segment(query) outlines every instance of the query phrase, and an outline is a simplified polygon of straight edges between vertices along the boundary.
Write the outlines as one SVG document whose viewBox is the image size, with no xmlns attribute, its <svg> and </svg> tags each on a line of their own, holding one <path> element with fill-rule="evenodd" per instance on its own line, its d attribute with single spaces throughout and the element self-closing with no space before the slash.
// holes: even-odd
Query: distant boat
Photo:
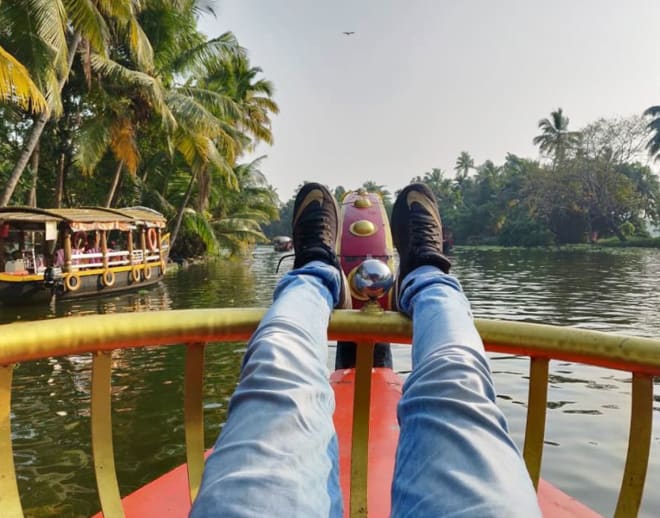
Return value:
<svg viewBox="0 0 660 518">
<path fill-rule="evenodd" d="M 289 251 L 293 249 L 293 242 L 291 237 L 285 236 L 275 236 L 272 241 L 274 250 L 280 252 Z"/>
<path fill-rule="evenodd" d="M 83 297 L 133 289 L 158 282 L 164 276 L 169 246 L 169 234 L 165 234 L 166 219 L 158 212 L 145 207 L 133 207 L 121 209 L 93 208 L 42 209 L 26 207 L 0 207 L 0 301 L 6 304 L 16 304 L 49 301 L 54 297 L 58 299 Z"/>
</svg>

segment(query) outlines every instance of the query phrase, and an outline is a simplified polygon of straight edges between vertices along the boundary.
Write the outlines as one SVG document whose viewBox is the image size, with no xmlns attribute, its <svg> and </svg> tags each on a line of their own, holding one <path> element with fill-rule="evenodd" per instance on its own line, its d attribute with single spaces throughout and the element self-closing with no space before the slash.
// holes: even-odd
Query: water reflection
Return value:
<svg viewBox="0 0 660 518">
<path fill-rule="evenodd" d="M 660 252 L 652 250 L 614 250 L 587 252 L 504 250 L 458 250 L 452 260 L 477 316 L 560 324 L 647 336 L 660 336 Z M 12 415 L 16 462 L 23 503 L 28 516 L 87 516 L 98 509 L 89 440 L 90 355 L 80 355 L 67 358 L 53 358 L 20 365 L 15 372 Z M 543 476 L 605 515 L 612 514 L 623 468 L 630 406 L 630 377 L 625 373 L 562 362 L 552 362 Z M 113 355 L 113 417 L 117 470 L 123 495 L 184 461 L 183 414 L 183 378 L 184 346 L 116 351 Z M 102 298 L 60 302 L 50 307 L 0 308 L 0 322 L 51 318 L 79 314 L 213 307 L 268 306 L 279 275 L 274 271 L 282 255 L 262 246 L 246 261 L 220 261 L 205 265 L 193 265 L 165 278 L 163 283 L 143 291 Z M 211 446 L 225 418 L 227 402 L 236 384 L 245 344 L 209 344 L 207 348 L 204 404 L 207 447 Z M 528 359 L 495 353 L 491 358 L 500 405 L 508 417 L 515 441 L 522 443 L 527 396 Z M 654 516 L 660 508 L 660 495 L 650 489 L 660 484 L 659 437 L 654 437 L 642 516 Z M 405 374 L 410 370 L 409 347 L 397 345 L 393 352 L 396 369 Z M 281 270 L 289 270 L 293 261 L 286 259 Z"/>
<path fill-rule="evenodd" d="M 486 318 L 499 318 L 540 322 L 647 336 L 658 336 L 658 308 L 660 304 L 660 255 L 657 250 L 616 249 L 603 251 L 504 250 L 464 250 L 456 257 L 454 271 L 460 279 L 472 303 L 476 315 Z"/>
<path fill-rule="evenodd" d="M 38 320 L 71 316 L 125 312 L 155 311 L 172 309 L 172 300 L 169 293 L 168 283 L 164 282 L 143 289 L 99 297 L 90 297 L 70 300 L 66 299 L 38 305 L 23 305 L 14 307 L 0 306 L 0 324 L 9 323 L 22 320 Z"/>
</svg>

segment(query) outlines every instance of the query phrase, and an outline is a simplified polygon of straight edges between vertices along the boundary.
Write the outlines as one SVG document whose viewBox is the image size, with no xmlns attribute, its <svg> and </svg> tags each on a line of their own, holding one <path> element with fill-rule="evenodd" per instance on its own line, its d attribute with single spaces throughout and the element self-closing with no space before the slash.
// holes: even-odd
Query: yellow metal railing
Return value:
<svg viewBox="0 0 660 518">
<path fill-rule="evenodd" d="M 264 309 L 201 309 L 88 316 L 3 325 L 0 349 L 0 507 L 3 517 L 23 517 L 13 460 L 10 415 L 12 374 L 15 363 L 48 357 L 87 353 L 93 354 L 91 407 L 93 457 L 100 501 L 106 518 L 123 517 L 123 512 L 114 464 L 111 416 L 111 350 L 136 347 L 187 344 L 185 364 L 185 429 L 190 497 L 195 499 L 201 479 L 204 449 L 202 395 L 205 343 L 246 340 L 264 314 Z M 628 450 L 615 516 L 633 516 L 639 510 L 648 463 L 652 425 L 653 375 L 660 375 L 660 340 L 629 337 L 582 330 L 513 322 L 478 320 L 477 327 L 489 350 L 531 357 L 528 407 L 524 456 L 533 481 L 537 485 L 540 474 L 546 413 L 549 359 L 572 361 L 632 372 L 631 416 Z M 367 516 L 367 456 L 371 355 L 375 342 L 411 343 L 411 321 L 395 313 L 334 311 L 329 329 L 329 339 L 358 341 L 355 403 L 352 452 L 350 516 Z"/>
</svg>

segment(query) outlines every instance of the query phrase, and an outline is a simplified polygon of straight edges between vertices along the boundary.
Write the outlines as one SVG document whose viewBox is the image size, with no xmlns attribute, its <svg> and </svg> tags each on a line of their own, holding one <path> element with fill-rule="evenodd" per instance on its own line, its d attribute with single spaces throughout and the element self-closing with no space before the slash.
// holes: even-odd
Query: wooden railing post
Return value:
<svg viewBox="0 0 660 518">
<path fill-rule="evenodd" d="M 351 479 L 350 502 L 350 518 L 366 517 L 368 513 L 367 497 L 368 477 L 368 452 L 370 407 L 371 395 L 371 372 L 373 364 L 373 354 L 375 346 L 374 342 L 357 343 L 356 352 L 356 362 L 354 392 L 351 455 Z"/>
<path fill-rule="evenodd" d="M 184 412 L 186 450 L 189 488 L 191 504 L 195 499 L 200 487 L 204 465 L 204 427 L 203 404 L 203 384 L 205 343 L 195 343 L 186 345 L 185 367 Z"/>
<path fill-rule="evenodd" d="M 540 476 L 545 428 L 548 386 L 549 358 L 531 357 L 530 362 L 530 376 L 528 388 L 528 405 L 523 454 L 527 468 L 535 488 L 537 488 Z"/>
<path fill-rule="evenodd" d="M 641 502 L 648 464 L 650 448 L 653 416 L 653 377 L 648 375 L 633 373 L 632 386 L 632 395 L 631 416 L 627 455 L 623 477 L 615 514 L 615 518 L 623 518 L 633 516 L 637 516 Z"/>
<path fill-rule="evenodd" d="M 124 514 L 117 479 L 114 458 L 111 411 L 111 380 L 112 360 L 110 351 L 100 351 L 93 354 L 92 371 L 91 418 L 92 449 L 95 473 L 99 498 L 104 516 L 104 518 L 123 518 Z"/>
<path fill-rule="evenodd" d="M 14 365 L 0 365 L 0 372 L 0 515 L 9 518 L 23 518 L 23 513 L 18 488 L 13 455 L 11 428 L 11 394 L 13 371 Z"/>
</svg>

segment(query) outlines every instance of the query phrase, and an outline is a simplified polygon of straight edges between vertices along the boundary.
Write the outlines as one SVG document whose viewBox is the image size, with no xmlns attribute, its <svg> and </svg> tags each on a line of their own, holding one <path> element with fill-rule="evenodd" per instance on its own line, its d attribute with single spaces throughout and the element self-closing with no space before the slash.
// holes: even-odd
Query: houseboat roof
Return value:
<svg viewBox="0 0 660 518">
<path fill-rule="evenodd" d="M 67 222 L 73 231 L 106 230 L 129 230 L 138 226 L 165 228 L 166 220 L 164 216 L 155 210 L 144 207 L 132 207 L 117 209 L 97 207 L 67 208 L 39 209 L 41 208 L 13 206 L 0 208 L 0 223 L 28 224 L 40 224 L 46 222 Z"/>
</svg>

